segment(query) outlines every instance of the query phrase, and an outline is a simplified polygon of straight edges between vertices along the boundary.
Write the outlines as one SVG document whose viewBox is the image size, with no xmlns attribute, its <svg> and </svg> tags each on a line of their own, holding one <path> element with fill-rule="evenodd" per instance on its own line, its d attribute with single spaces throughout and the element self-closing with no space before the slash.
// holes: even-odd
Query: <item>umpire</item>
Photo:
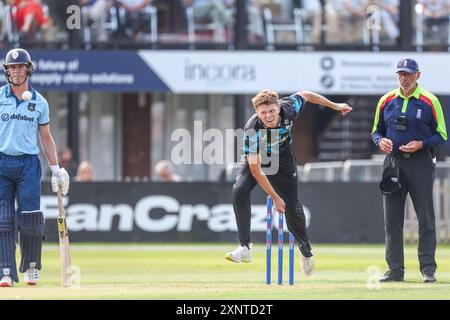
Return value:
<svg viewBox="0 0 450 320">
<path fill-rule="evenodd" d="M 386 241 L 386 259 L 389 269 L 380 282 L 403 281 L 405 268 L 404 263 L 403 240 L 404 212 L 406 197 L 409 192 L 414 205 L 419 225 L 419 236 L 418 255 L 424 282 L 436 282 L 435 272 L 437 267 L 435 259 L 436 239 L 435 218 L 433 204 L 433 185 L 435 174 L 435 150 L 438 145 L 444 143 L 447 139 L 447 135 L 444 117 L 440 102 L 436 97 L 418 85 L 417 81 L 421 75 L 417 62 L 409 57 L 398 62 L 397 69 L 397 78 L 400 87 L 388 93 L 381 98 L 377 106 L 372 134 L 372 141 L 387 155 L 384 164 L 383 181 L 379 184 L 383 195 Z M 396 176 L 391 184 L 392 175 Z"/>
</svg>

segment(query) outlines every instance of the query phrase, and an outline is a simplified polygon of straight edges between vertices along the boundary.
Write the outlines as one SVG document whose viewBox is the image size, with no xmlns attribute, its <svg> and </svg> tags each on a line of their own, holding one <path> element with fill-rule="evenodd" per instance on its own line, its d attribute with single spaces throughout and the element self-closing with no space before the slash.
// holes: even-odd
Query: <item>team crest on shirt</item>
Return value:
<svg viewBox="0 0 450 320">
<path fill-rule="evenodd" d="M 35 105 L 37 104 L 33 103 L 29 103 L 28 106 L 28 110 L 31 111 L 35 111 Z"/>
<path fill-rule="evenodd" d="M 285 125 L 289 125 L 290 121 L 291 120 L 285 119 L 284 122 Z"/>
<path fill-rule="evenodd" d="M 417 119 L 421 119 L 422 111 L 422 109 L 418 109 L 417 112 L 416 117 Z"/>
</svg>

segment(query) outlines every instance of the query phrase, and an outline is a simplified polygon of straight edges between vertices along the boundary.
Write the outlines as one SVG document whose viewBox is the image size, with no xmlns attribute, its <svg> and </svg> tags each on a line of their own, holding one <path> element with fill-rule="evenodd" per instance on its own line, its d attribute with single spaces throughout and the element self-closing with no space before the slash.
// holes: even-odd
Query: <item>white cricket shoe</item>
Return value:
<svg viewBox="0 0 450 320">
<path fill-rule="evenodd" d="M 314 260 L 313 256 L 307 257 L 305 257 L 302 253 L 301 256 L 301 269 L 304 275 L 307 277 L 311 276 L 314 270 Z"/>
<path fill-rule="evenodd" d="M 26 270 L 24 277 L 24 282 L 29 285 L 32 286 L 37 285 L 37 284 L 39 280 L 39 270 L 35 268 L 30 268 Z"/>
<path fill-rule="evenodd" d="M 246 246 L 239 246 L 234 250 L 232 251 L 227 253 L 225 257 L 227 260 L 238 263 L 243 262 L 247 263 L 251 262 L 251 250 Z"/>
<path fill-rule="evenodd" d="M 10 276 L 3 276 L 1 280 L 0 281 L 0 287 L 13 287 L 14 284 Z"/>
</svg>

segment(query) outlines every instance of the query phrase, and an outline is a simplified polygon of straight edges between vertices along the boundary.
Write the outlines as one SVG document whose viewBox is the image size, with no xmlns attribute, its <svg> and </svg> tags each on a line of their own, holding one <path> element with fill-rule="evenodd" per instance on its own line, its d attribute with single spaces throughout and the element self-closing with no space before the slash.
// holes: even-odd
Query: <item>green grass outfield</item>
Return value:
<svg viewBox="0 0 450 320">
<path fill-rule="evenodd" d="M 304 278 L 300 271 L 300 258 L 296 250 L 296 282 L 294 286 L 287 285 L 288 269 L 288 246 L 285 246 L 284 276 L 285 286 L 272 285 L 268 287 L 265 283 L 265 247 L 261 245 L 253 247 L 253 262 L 249 264 L 235 264 L 224 259 L 225 252 L 235 248 L 234 244 L 72 244 L 72 261 L 81 271 L 79 288 L 60 288 L 59 252 L 57 245 L 45 245 L 43 256 L 43 268 L 39 285 L 35 287 L 25 286 L 22 281 L 13 288 L 0 288 L 0 300 L 9 299 L 202 299 L 360 299 L 450 299 L 450 245 L 439 245 L 437 253 L 438 270 L 437 274 L 438 282 L 433 284 L 422 284 L 418 266 L 416 245 L 407 246 L 405 251 L 406 259 L 406 281 L 402 283 L 379 284 L 372 280 L 385 271 L 384 245 L 314 245 L 316 264 L 315 273 L 309 278 Z M 276 284 L 277 250 L 275 244 L 272 249 L 272 281 Z"/>
</svg>

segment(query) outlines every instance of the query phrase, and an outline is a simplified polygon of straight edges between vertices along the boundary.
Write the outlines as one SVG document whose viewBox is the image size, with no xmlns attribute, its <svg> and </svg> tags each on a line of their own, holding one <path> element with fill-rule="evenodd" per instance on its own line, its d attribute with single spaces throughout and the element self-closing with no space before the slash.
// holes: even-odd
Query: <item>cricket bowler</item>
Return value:
<svg viewBox="0 0 450 320">
<path fill-rule="evenodd" d="M 240 245 L 234 250 L 226 254 L 226 259 L 235 262 L 251 262 L 251 245 L 250 241 L 251 219 L 251 212 L 250 193 L 258 183 L 265 192 L 272 197 L 274 208 L 279 212 L 285 214 L 288 229 L 294 236 L 299 246 L 303 274 L 308 276 L 312 274 L 314 265 L 312 251 L 307 232 L 304 210 L 298 196 L 297 166 L 292 145 L 292 135 L 293 121 L 297 118 L 307 102 L 328 107 L 345 115 L 352 111 L 351 107 L 344 103 L 335 103 L 316 93 L 305 91 L 297 92 L 280 100 L 277 92 L 269 90 L 262 90 L 251 100 L 256 113 L 248 121 L 244 129 L 244 156 L 232 192 L 234 210 L 238 229 L 238 237 Z"/>
</svg>

